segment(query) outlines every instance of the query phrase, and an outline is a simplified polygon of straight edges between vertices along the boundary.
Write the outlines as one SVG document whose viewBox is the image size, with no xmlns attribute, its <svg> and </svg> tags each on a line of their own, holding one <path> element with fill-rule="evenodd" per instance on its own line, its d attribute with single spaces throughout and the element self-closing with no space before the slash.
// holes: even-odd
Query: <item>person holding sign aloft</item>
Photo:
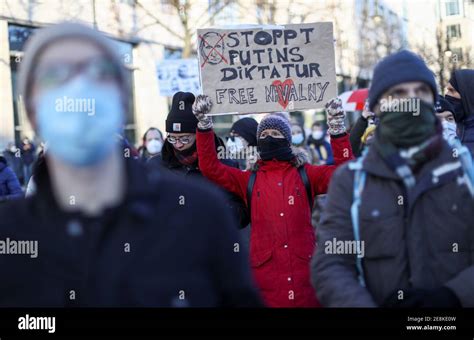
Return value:
<svg viewBox="0 0 474 340">
<path fill-rule="evenodd" d="M 243 171 L 222 164 L 218 159 L 215 149 L 211 117 L 206 115 L 213 105 L 209 97 L 201 95 L 197 97 L 193 107 L 193 112 L 199 121 L 197 132 L 197 146 L 201 171 L 206 177 L 245 200 L 251 215 L 250 260 L 255 279 L 265 303 L 271 307 L 316 307 L 320 306 L 310 282 L 309 264 L 315 247 L 315 237 L 311 223 L 311 209 L 314 196 L 326 193 L 331 176 L 337 167 L 353 157 L 348 135 L 344 123 L 345 114 L 340 99 L 332 99 L 326 105 L 331 145 L 334 153 L 335 165 L 313 166 L 305 162 L 305 158 L 293 152 L 291 146 L 291 132 L 290 123 L 284 114 L 269 114 L 259 124 L 257 134 L 259 157 L 253 170 Z"/>
</svg>

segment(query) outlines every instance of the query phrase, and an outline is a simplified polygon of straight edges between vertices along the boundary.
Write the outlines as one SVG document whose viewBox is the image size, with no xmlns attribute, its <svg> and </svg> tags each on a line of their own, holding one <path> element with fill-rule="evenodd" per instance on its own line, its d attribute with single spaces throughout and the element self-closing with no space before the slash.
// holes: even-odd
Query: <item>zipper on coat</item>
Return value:
<svg viewBox="0 0 474 340">
<path fill-rule="evenodd" d="M 403 182 L 401 182 L 402 193 L 403 199 L 403 229 L 404 235 L 403 239 L 405 240 L 407 239 L 408 227 L 409 219 L 410 203 L 408 199 L 408 193 L 406 188 Z M 412 285 L 411 270 L 410 266 L 408 245 L 406 241 L 404 243 L 404 250 L 407 263 L 408 281 L 410 285 L 411 287 Z"/>
</svg>

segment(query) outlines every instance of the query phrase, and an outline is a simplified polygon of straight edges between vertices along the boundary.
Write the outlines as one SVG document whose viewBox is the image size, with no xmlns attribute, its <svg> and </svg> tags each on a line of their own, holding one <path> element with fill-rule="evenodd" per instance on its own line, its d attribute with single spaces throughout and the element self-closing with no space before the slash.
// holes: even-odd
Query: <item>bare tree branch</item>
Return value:
<svg viewBox="0 0 474 340">
<path fill-rule="evenodd" d="M 206 10 L 206 13 L 209 9 L 212 13 L 211 15 L 203 24 L 202 22 L 202 26 L 204 26 L 210 23 L 222 12 L 225 7 L 235 2 L 232 0 L 226 0 L 222 1 L 216 0 L 213 3 L 208 6 L 208 10 Z M 205 17 L 205 12 L 199 17 L 200 18 Z"/>
<path fill-rule="evenodd" d="M 164 23 L 137 0 L 135 0 L 135 4 L 143 10 L 148 15 L 155 21 L 155 23 L 164 29 L 169 33 L 174 36 L 180 39 L 180 40 L 184 40 L 184 36 L 181 35 L 173 31 L 168 25 Z"/>
</svg>

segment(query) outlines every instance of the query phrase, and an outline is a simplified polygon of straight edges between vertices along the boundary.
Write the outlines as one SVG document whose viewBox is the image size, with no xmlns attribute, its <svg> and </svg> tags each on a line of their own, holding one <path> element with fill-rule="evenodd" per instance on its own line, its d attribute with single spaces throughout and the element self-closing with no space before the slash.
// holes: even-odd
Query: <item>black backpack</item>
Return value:
<svg viewBox="0 0 474 340">
<path fill-rule="evenodd" d="M 306 171 L 303 165 L 302 167 L 297 168 L 299 174 L 302 180 L 305 187 L 306 192 L 309 204 L 310 211 L 312 210 L 313 204 L 313 199 L 311 187 Z M 252 171 L 247 187 L 247 200 L 248 212 L 251 219 L 251 200 L 253 189 L 255 182 L 257 174 L 257 172 L 256 171 Z"/>
</svg>

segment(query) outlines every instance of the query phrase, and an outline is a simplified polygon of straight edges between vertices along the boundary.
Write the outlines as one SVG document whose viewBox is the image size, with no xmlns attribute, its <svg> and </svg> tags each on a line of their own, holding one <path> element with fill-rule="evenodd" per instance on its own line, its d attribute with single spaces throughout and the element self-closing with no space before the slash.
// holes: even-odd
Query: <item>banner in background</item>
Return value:
<svg viewBox="0 0 474 340">
<path fill-rule="evenodd" d="M 196 95 L 201 94 L 198 65 L 197 59 L 165 59 L 157 64 L 157 74 L 159 82 L 160 95 L 165 96 L 173 96 L 177 91 L 190 92 Z"/>
</svg>

